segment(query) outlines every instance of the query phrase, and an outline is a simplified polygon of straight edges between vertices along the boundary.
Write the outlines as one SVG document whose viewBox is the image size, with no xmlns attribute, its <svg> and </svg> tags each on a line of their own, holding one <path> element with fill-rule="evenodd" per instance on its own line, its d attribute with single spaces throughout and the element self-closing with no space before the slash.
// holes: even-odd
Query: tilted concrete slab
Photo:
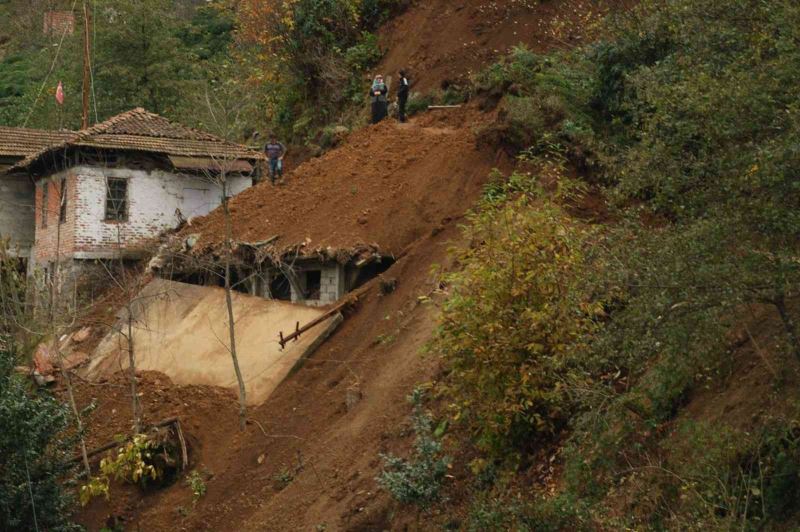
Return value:
<svg viewBox="0 0 800 532">
<path fill-rule="evenodd" d="M 163 372 L 179 385 L 214 385 L 239 390 L 229 350 L 228 317 L 224 289 L 198 286 L 159 279 L 155 279 L 145 287 L 132 303 L 134 349 L 137 369 Z M 280 330 L 287 334 L 294 331 L 298 322 L 302 326 L 322 315 L 324 310 L 278 301 L 264 299 L 234 292 L 233 299 L 237 353 L 240 366 L 246 385 L 248 404 L 258 404 L 264 401 L 278 385 L 313 347 L 341 321 L 341 316 L 334 316 L 303 334 L 297 342 L 290 342 L 283 351 L 278 343 Z M 87 379 L 98 379 L 129 367 L 126 337 L 127 333 L 127 313 L 123 308 L 114 329 L 100 343 L 86 371 Z"/>
</svg>

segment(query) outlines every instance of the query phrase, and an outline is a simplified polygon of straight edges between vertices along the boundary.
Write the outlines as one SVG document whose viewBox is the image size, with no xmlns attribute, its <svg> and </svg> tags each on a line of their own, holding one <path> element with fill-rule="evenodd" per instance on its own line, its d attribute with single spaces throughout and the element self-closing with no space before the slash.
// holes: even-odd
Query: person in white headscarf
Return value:
<svg viewBox="0 0 800 532">
<path fill-rule="evenodd" d="M 371 87 L 370 94 L 372 105 L 372 123 L 375 124 L 387 117 L 388 113 L 388 89 L 383 79 L 383 76 L 379 74 L 375 77 Z"/>
</svg>

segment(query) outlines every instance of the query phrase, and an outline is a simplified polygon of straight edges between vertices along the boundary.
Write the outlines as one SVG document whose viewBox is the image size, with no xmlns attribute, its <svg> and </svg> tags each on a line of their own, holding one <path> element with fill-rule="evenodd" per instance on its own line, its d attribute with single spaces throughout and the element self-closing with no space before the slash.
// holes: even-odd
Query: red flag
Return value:
<svg viewBox="0 0 800 532">
<path fill-rule="evenodd" d="M 64 93 L 63 86 L 61 81 L 59 81 L 58 85 L 56 90 L 55 97 L 56 100 L 59 105 L 63 105 L 64 101 Z"/>
</svg>

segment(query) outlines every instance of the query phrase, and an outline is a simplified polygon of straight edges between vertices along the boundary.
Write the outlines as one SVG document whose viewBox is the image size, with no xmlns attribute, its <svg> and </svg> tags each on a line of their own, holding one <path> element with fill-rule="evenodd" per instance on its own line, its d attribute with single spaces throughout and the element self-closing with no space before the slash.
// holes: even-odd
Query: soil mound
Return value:
<svg viewBox="0 0 800 532">
<path fill-rule="evenodd" d="M 411 243 L 448 220 L 464 215 L 479 194 L 492 167 L 504 164 L 504 156 L 493 148 L 477 148 L 474 129 L 491 118 L 471 108 L 433 111 L 404 125 L 390 120 L 353 132 L 345 145 L 307 162 L 288 174 L 286 184 L 277 186 L 264 182 L 240 194 L 231 201 L 234 240 L 241 242 L 260 242 L 277 237 L 270 246 L 280 254 L 300 247 L 300 254 L 309 254 L 322 249 L 354 249 L 364 246 L 375 246 L 385 255 L 399 254 Z M 224 214 L 218 209 L 207 216 L 195 220 L 181 232 L 183 236 L 198 234 L 199 238 L 192 251 L 198 255 L 221 249 L 225 234 Z"/>
</svg>

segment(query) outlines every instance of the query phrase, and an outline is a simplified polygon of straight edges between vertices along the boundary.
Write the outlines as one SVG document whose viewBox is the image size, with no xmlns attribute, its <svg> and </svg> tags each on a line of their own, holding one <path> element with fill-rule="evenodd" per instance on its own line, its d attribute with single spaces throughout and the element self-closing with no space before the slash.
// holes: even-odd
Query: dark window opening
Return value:
<svg viewBox="0 0 800 532">
<path fill-rule="evenodd" d="M 250 294 L 250 276 L 248 271 L 243 271 L 236 268 L 231 268 L 231 289 L 246 294 Z M 224 286 L 224 277 L 222 285 Z"/>
<path fill-rule="evenodd" d="M 119 178 L 107 178 L 107 187 L 105 221 L 127 221 L 128 215 L 128 180 Z"/>
<path fill-rule="evenodd" d="M 42 187 L 42 195 L 41 218 L 41 225 L 44 229 L 47 227 L 48 212 L 49 206 L 49 182 L 44 181 Z"/>
<path fill-rule="evenodd" d="M 395 261 L 387 256 L 372 262 L 360 268 L 355 268 L 349 272 L 347 291 L 351 291 L 361 287 L 369 281 L 388 270 L 393 265 Z"/>
<path fill-rule="evenodd" d="M 60 180 L 59 189 L 59 202 L 60 206 L 59 211 L 59 223 L 66 223 L 67 203 L 67 196 L 66 179 Z"/>
<path fill-rule="evenodd" d="M 311 300 L 320 300 L 321 284 L 321 271 L 318 270 L 305 271 L 306 289 L 306 299 Z"/>
<path fill-rule="evenodd" d="M 284 274 L 277 273 L 270 282 L 269 291 L 271 298 L 276 300 L 291 301 L 291 286 L 289 280 Z"/>
</svg>

